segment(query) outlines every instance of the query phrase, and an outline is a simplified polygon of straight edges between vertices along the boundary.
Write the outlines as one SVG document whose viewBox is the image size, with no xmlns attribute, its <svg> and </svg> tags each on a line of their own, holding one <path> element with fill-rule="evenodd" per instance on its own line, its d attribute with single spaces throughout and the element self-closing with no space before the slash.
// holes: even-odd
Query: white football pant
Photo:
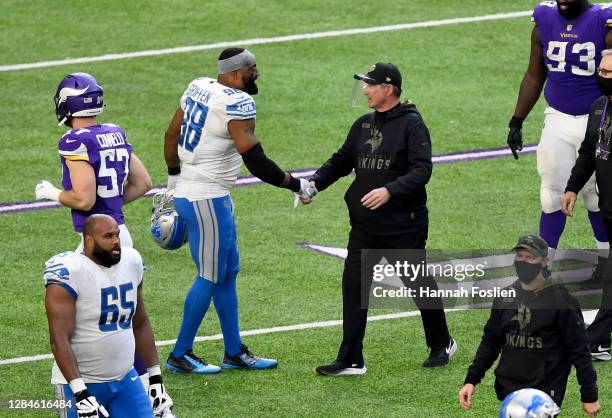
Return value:
<svg viewBox="0 0 612 418">
<path fill-rule="evenodd" d="M 578 155 L 578 151 L 584 138 L 588 119 L 588 115 L 573 116 L 561 112 L 549 106 L 545 111 L 544 125 L 537 149 L 537 167 L 541 180 L 540 196 L 543 213 L 551 213 L 561 210 L 561 199 Z M 584 200 L 585 207 L 590 211 L 599 211 L 595 182 L 594 174 L 579 193 Z"/>
</svg>

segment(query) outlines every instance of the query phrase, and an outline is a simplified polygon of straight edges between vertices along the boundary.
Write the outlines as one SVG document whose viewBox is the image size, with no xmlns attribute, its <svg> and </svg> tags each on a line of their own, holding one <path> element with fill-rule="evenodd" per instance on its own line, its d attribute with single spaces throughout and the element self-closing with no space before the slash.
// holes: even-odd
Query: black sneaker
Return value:
<svg viewBox="0 0 612 418">
<path fill-rule="evenodd" d="M 448 364 L 450 359 L 457 349 L 457 344 L 455 340 L 451 337 L 450 343 L 447 347 L 437 350 L 431 350 L 429 356 L 425 362 L 423 363 L 423 367 L 429 367 L 427 368 L 444 366 Z"/>
<path fill-rule="evenodd" d="M 348 365 L 337 360 L 327 365 L 322 365 L 315 368 L 316 372 L 322 375 L 333 376 L 363 375 L 367 373 L 367 369 L 363 363 L 359 364 L 355 363 Z"/>
<path fill-rule="evenodd" d="M 606 361 L 610 361 L 612 358 L 610 351 L 611 349 L 609 341 L 605 347 L 601 344 L 592 344 L 590 347 L 591 355 L 593 360 Z"/>
<path fill-rule="evenodd" d="M 200 374 L 212 374 L 221 372 L 221 368 L 218 366 L 206 363 L 200 358 L 193 354 L 192 350 L 188 350 L 183 356 L 177 358 L 173 356 L 172 352 L 169 353 L 165 367 L 166 369 L 174 372 L 178 372 Z"/>
<path fill-rule="evenodd" d="M 248 347 L 243 344 L 240 345 L 241 351 L 235 356 L 230 356 L 226 351 L 224 355 L 221 367 L 229 369 L 267 369 L 276 368 L 279 362 L 275 359 L 260 358 L 248 350 Z"/>
</svg>

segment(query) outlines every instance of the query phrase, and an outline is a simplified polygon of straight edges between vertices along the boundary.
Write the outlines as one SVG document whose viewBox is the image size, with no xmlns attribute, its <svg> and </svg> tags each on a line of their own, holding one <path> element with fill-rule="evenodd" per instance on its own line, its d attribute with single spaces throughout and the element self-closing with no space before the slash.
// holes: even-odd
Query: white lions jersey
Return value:
<svg viewBox="0 0 612 418">
<path fill-rule="evenodd" d="M 192 81 L 181 98 L 181 107 L 184 112 L 178 149 L 178 154 L 181 161 L 181 174 L 173 196 L 186 198 L 191 201 L 214 198 L 228 195 L 231 188 L 235 185 L 242 163 L 242 157 L 237 151 L 233 140 L 228 131 L 228 122 L 232 120 L 241 120 L 254 119 L 256 115 L 255 102 L 250 95 L 240 90 L 230 88 L 219 83 L 215 79 L 203 77 Z"/>
<path fill-rule="evenodd" d="M 45 286 L 54 284 L 62 286 L 75 298 L 76 304 L 75 330 L 71 340 L 71 347 L 74 353 L 80 374 L 86 383 L 97 383 L 118 380 L 125 376 L 133 367 L 135 343 L 132 327 L 132 319 L 136 311 L 137 297 L 137 290 L 142 280 L 144 268 L 141 256 L 134 248 L 122 247 L 122 253 L 120 262 L 109 268 L 96 264 L 82 253 L 66 252 L 55 256 L 47 261 L 44 274 Z M 67 383 L 56 363 L 53 364 L 51 384 L 63 384 Z"/>
</svg>

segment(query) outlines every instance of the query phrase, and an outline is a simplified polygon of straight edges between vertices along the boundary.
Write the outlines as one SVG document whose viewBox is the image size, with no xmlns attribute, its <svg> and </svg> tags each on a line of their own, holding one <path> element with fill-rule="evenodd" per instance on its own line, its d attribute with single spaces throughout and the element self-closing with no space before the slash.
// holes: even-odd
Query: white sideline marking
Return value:
<svg viewBox="0 0 612 418">
<path fill-rule="evenodd" d="M 342 325 L 342 320 L 329 320 L 331 321 L 314 322 L 283 326 L 250 330 L 240 332 L 240 336 L 247 336 L 268 334 L 280 332 L 285 332 L 309 329 L 324 328 Z M 3 365 L 33 362 L 37 361 L 53 359 L 53 354 L 40 354 L 42 355 L 26 356 L 0 360 L 0 366 Z M 420 315 L 420 311 L 409 311 L 368 317 L 368 322 L 417 316 Z M 223 338 L 222 334 L 217 334 L 208 336 L 200 336 L 195 338 L 195 342 L 222 340 Z M 172 345 L 176 342 L 176 338 L 171 340 L 156 341 L 156 346 L 165 346 Z M 460 311 L 464 309 L 447 309 L 446 312 Z"/>
<path fill-rule="evenodd" d="M 262 38 L 256 38 L 233 41 L 227 41 L 208 44 L 197 45 L 123 53 L 109 54 L 98 56 L 71 58 L 31 63 L 0 65 L 0 72 L 16 71 L 65 65 L 80 64 L 92 62 L 111 61 L 131 58 L 157 56 L 225 48 L 231 47 L 257 45 L 336 37 L 414 29 L 418 28 L 435 27 L 468 23 L 497 20 L 510 19 L 520 17 L 531 16 L 532 10 L 524 11 L 457 18 L 381 26 L 299 34 Z"/>
</svg>

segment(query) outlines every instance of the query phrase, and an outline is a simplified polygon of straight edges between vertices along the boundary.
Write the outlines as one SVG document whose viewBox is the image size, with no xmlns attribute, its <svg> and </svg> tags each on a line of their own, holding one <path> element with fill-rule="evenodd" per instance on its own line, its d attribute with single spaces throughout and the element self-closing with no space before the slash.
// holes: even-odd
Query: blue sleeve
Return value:
<svg viewBox="0 0 612 418">
<path fill-rule="evenodd" d="M 60 256 L 56 256 L 47 261 L 43 275 L 44 282 L 46 287 L 52 284 L 58 284 L 64 288 L 76 299 L 78 295 L 78 284 L 73 280 L 71 280 L 71 272 Z"/>
<path fill-rule="evenodd" d="M 228 104 L 226 107 L 226 113 L 230 120 L 236 119 L 239 120 L 254 119 L 256 116 L 256 108 L 254 100 L 249 96 L 245 98 L 232 104 Z"/>
</svg>

